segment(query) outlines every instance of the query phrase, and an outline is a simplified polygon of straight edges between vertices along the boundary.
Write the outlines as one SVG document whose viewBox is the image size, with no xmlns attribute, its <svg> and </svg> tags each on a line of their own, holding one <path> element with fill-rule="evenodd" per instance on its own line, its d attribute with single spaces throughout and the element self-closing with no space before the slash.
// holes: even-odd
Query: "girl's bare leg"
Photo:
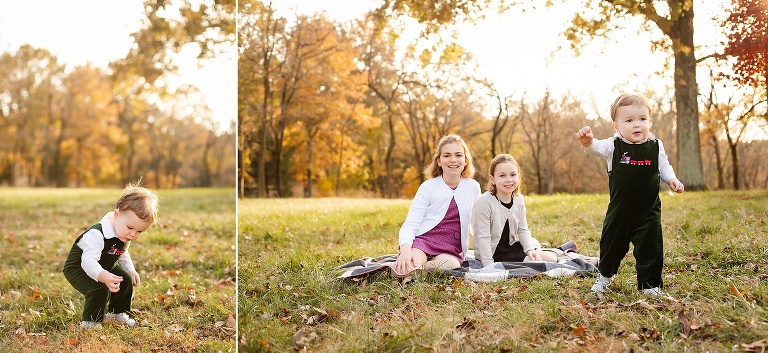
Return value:
<svg viewBox="0 0 768 353">
<path fill-rule="evenodd" d="M 426 267 L 427 259 L 427 255 L 421 250 L 416 248 L 412 248 L 413 257 L 412 258 L 414 269 L 420 269 L 424 268 L 425 265 Z"/>
<path fill-rule="evenodd" d="M 451 269 L 456 268 L 461 266 L 461 264 L 456 257 L 446 254 L 440 254 L 436 256 L 431 260 L 426 262 L 425 269 Z"/>
</svg>

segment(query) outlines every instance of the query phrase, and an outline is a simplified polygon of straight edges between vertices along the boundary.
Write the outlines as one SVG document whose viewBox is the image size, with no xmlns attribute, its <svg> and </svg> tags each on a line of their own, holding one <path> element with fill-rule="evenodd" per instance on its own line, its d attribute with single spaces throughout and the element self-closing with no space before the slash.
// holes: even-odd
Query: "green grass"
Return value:
<svg viewBox="0 0 768 353">
<path fill-rule="evenodd" d="M 230 316 L 234 319 L 236 303 L 235 290 L 235 224 L 236 202 L 234 189 L 202 189 L 158 190 L 160 198 L 159 223 L 130 246 L 131 255 L 143 282 L 134 292 L 132 317 L 136 318 L 138 325 L 134 328 L 108 323 L 100 330 L 83 331 L 79 326 L 84 297 L 66 282 L 61 270 L 73 241 L 84 229 L 100 220 L 106 212 L 112 210 L 120 194 L 119 189 L 50 189 L 0 188 L 0 323 L 0 352 L 236 352 L 234 327 L 226 325 Z"/>
<path fill-rule="evenodd" d="M 407 212 L 410 200 L 305 199 L 281 200 L 247 199 L 239 202 L 239 311 L 239 351 L 257 352 L 262 351 L 282 352 L 304 349 L 321 352 L 475 351 L 479 352 L 520 351 L 530 352 L 573 351 L 604 352 L 689 351 L 693 352 L 743 350 L 768 336 L 768 190 L 737 192 L 690 192 L 678 195 L 662 194 L 665 255 L 664 279 L 666 290 L 674 300 L 646 298 L 636 289 L 634 263 L 631 251 L 622 263 L 615 290 L 599 298 L 588 292 L 594 277 L 515 279 L 492 283 L 477 283 L 429 274 L 402 283 L 385 274 L 376 274 L 359 281 L 337 281 L 331 268 L 357 258 L 396 252 L 398 230 Z M 608 201 L 607 194 L 527 196 L 528 220 L 534 235 L 546 246 L 555 246 L 574 239 L 583 254 L 596 256 L 602 221 Z"/>
</svg>

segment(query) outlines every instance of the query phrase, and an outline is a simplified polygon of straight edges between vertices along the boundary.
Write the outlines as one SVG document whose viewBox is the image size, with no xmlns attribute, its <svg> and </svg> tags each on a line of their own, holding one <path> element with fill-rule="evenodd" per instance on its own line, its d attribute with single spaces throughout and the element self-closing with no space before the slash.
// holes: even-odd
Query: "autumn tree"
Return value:
<svg viewBox="0 0 768 353">
<path fill-rule="evenodd" d="M 53 113 L 50 105 L 56 94 L 56 85 L 60 83 L 64 68 L 50 52 L 44 49 L 35 48 L 29 45 L 23 45 L 14 53 L 3 53 L 0 57 L 0 110 L 3 116 L 0 129 L 4 137 L 0 143 L 4 152 L 0 161 L 0 180 L 6 180 L 12 187 L 17 184 L 17 175 L 28 175 L 28 184 L 34 184 L 39 174 L 36 161 L 47 137 L 36 132 L 39 126 L 50 126 L 45 123 L 50 120 Z"/>
<path fill-rule="evenodd" d="M 764 0 L 733 0 L 727 17 L 721 23 L 728 37 L 725 43 L 722 59 L 732 58 L 733 75 L 726 75 L 741 84 L 757 88 L 762 86 L 768 91 L 768 3 Z"/>
<path fill-rule="evenodd" d="M 405 80 L 405 73 L 399 70 L 396 63 L 395 45 L 400 34 L 396 27 L 388 25 L 380 25 L 368 19 L 373 19 L 373 14 L 367 14 L 365 18 L 357 21 L 360 40 L 357 45 L 366 79 L 366 83 L 370 96 L 368 103 L 381 118 L 383 126 L 375 140 L 382 142 L 384 146 L 377 146 L 371 155 L 379 157 L 379 161 L 383 160 L 384 167 L 382 172 L 375 167 L 376 160 L 372 160 L 372 166 L 376 179 L 376 187 L 380 190 L 383 197 L 390 198 L 396 197 L 396 192 L 394 184 L 395 177 L 395 153 L 398 143 L 396 126 L 398 118 L 402 113 L 400 103 L 400 89 Z"/>
<path fill-rule="evenodd" d="M 100 69 L 87 65 L 77 67 L 64 78 L 60 98 L 54 107 L 51 122 L 53 127 L 48 138 L 51 153 L 46 155 L 50 167 L 48 180 L 57 187 L 67 186 L 74 178 L 74 187 L 92 186 L 101 178 L 100 171 L 103 167 L 96 160 L 108 164 L 115 162 L 115 157 L 101 146 L 113 146 L 110 138 L 113 134 L 115 112 L 111 103 L 112 98 L 111 83 L 108 76 Z"/>
<path fill-rule="evenodd" d="M 284 58 L 288 55 L 286 43 L 286 19 L 277 17 L 271 2 L 253 1 L 240 1 L 238 5 L 239 30 L 238 83 L 238 127 L 240 143 L 239 182 L 241 186 L 240 195 L 243 196 L 249 169 L 246 165 L 253 167 L 255 177 L 256 197 L 267 197 L 268 181 L 267 174 L 268 146 L 274 146 L 273 133 L 273 123 L 279 108 L 275 100 L 277 88 L 279 58 Z M 276 185 L 277 193 L 280 193 L 280 186 Z M 274 179 L 279 180 L 277 174 Z M 255 151 L 251 146 L 256 146 Z"/>
<path fill-rule="evenodd" d="M 157 94 L 158 88 L 166 87 L 154 84 L 163 77 L 173 76 L 177 68 L 174 58 L 186 45 L 196 46 L 200 60 L 215 56 L 224 51 L 234 50 L 235 28 L 235 2 L 230 0 L 217 0 L 212 2 L 203 2 L 191 0 L 168 0 L 162 1 L 144 0 L 144 18 L 142 28 L 132 35 L 134 44 L 124 58 L 111 62 L 109 66 L 114 85 L 113 105 L 117 112 L 118 123 L 128 137 L 125 148 L 120 148 L 125 161 L 123 183 L 134 179 L 134 163 L 136 147 L 134 139 L 138 140 L 136 126 L 145 122 L 148 118 L 142 113 L 147 110 L 139 103 L 144 101 L 145 91 L 152 90 Z M 160 99 L 172 98 L 172 91 L 159 94 Z"/>
</svg>

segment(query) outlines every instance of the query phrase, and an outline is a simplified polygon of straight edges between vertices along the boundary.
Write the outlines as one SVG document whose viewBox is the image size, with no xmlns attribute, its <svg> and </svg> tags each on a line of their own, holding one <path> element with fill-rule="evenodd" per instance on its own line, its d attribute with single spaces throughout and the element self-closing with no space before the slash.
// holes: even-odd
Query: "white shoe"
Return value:
<svg viewBox="0 0 768 353">
<path fill-rule="evenodd" d="M 659 298 L 666 295 L 665 294 L 659 287 L 653 287 L 655 288 L 651 288 L 643 289 L 642 291 L 644 295 L 646 295 L 658 298 Z"/>
<path fill-rule="evenodd" d="M 591 291 L 595 293 L 601 293 L 607 290 L 609 290 L 609 288 L 613 283 L 613 277 L 604 277 L 603 275 L 599 275 L 595 283 L 591 288 Z"/>
<path fill-rule="evenodd" d="M 81 323 L 80 325 L 82 328 L 90 330 L 91 329 L 101 329 L 102 327 L 101 323 L 92 321 L 81 321 Z"/>
<path fill-rule="evenodd" d="M 113 313 L 106 313 L 105 316 L 105 320 L 110 320 L 110 319 L 120 323 L 124 323 L 126 324 L 130 327 L 134 327 L 136 323 L 136 321 L 135 320 L 130 318 L 127 313 L 121 313 L 117 314 Z"/>
</svg>

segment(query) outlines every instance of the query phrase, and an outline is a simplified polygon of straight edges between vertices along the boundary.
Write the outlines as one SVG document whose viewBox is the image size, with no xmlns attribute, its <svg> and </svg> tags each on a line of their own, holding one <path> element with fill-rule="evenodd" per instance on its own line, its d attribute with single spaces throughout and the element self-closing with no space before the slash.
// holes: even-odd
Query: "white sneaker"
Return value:
<svg viewBox="0 0 768 353">
<path fill-rule="evenodd" d="M 609 290 L 609 288 L 613 283 L 613 277 L 604 277 L 603 275 L 599 275 L 595 283 L 591 288 L 591 291 L 595 293 L 601 293 L 607 290 Z"/>
<path fill-rule="evenodd" d="M 102 327 L 101 323 L 92 321 L 81 321 L 81 323 L 80 325 L 82 328 L 90 330 L 91 329 L 101 329 Z"/>
<path fill-rule="evenodd" d="M 642 289 L 644 295 L 646 295 L 658 298 L 664 296 L 665 294 L 659 287 L 656 287 L 652 288 Z"/>
<path fill-rule="evenodd" d="M 134 327 L 136 323 L 136 321 L 135 320 L 130 318 L 127 313 L 121 313 L 117 314 L 113 313 L 106 313 L 105 316 L 105 320 L 110 320 L 110 319 L 120 323 L 124 323 L 126 324 L 130 327 Z"/>
</svg>

